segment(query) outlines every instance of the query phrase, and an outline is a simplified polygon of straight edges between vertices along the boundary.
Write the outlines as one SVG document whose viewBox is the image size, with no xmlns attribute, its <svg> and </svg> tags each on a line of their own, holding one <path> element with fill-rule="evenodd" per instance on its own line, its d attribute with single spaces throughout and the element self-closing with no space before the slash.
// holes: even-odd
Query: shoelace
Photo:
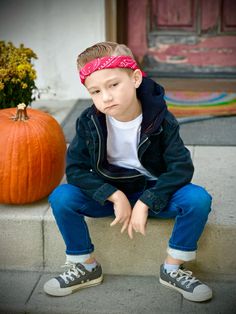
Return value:
<svg viewBox="0 0 236 314">
<path fill-rule="evenodd" d="M 74 281 L 77 277 L 78 279 L 81 275 L 85 275 L 85 272 L 80 269 L 75 263 L 67 262 L 61 267 L 65 268 L 63 267 L 70 268 L 67 271 L 60 275 L 60 276 L 64 281 L 67 285 L 69 282 L 70 281 Z"/>
<path fill-rule="evenodd" d="M 170 276 L 173 278 L 177 278 L 176 279 L 179 283 L 180 281 L 182 285 L 186 284 L 187 282 L 189 283 L 185 286 L 188 288 L 193 284 L 197 282 L 199 282 L 199 280 L 192 276 L 192 272 L 187 270 L 178 269 L 177 271 L 175 270 L 170 272 Z"/>
</svg>

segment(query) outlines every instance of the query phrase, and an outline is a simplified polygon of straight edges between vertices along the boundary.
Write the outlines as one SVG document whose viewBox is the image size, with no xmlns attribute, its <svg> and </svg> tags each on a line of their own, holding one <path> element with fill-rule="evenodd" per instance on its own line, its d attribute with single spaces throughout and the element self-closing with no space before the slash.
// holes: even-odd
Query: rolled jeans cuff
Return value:
<svg viewBox="0 0 236 314">
<path fill-rule="evenodd" d="M 196 251 L 184 251 L 173 249 L 169 247 L 167 248 L 167 252 L 172 258 L 182 260 L 186 262 L 194 260 L 196 257 Z"/>
</svg>

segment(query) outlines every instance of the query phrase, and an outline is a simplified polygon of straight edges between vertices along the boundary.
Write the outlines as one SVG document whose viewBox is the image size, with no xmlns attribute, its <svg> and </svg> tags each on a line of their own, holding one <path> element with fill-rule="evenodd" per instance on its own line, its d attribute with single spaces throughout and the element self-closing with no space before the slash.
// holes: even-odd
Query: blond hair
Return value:
<svg viewBox="0 0 236 314">
<path fill-rule="evenodd" d="M 119 44 L 115 42 L 110 42 L 106 41 L 108 42 L 101 42 L 94 45 L 88 48 L 78 55 L 77 62 L 77 67 L 79 71 L 82 67 L 83 67 L 89 62 L 95 59 L 107 56 L 114 56 L 125 55 L 130 56 L 134 58 L 132 51 L 125 45 L 123 44 Z"/>
</svg>

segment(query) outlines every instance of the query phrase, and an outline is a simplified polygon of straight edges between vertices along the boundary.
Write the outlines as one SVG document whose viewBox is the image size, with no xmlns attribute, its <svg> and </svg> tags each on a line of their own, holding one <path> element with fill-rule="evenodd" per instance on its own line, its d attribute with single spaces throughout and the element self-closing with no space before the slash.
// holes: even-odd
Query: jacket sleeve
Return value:
<svg viewBox="0 0 236 314">
<path fill-rule="evenodd" d="M 91 156 L 88 148 L 89 142 L 85 135 L 85 129 L 81 120 L 83 119 L 78 119 L 76 123 L 76 134 L 67 151 L 67 160 L 66 175 L 68 183 L 79 187 L 86 195 L 97 201 L 103 205 L 109 196 L 115 192 L 118 189 L 108 183 L 93 170 L 91 163 Z"/>
<path fill-rule="evenodd" d="M 169 124 L 167 128 L 164 124 L 162 138 L 163 156 L 166 167 L 166 171 L 159 176 L 156 183 L 154 187 L 151 188 L 144 191 L 140 198 L 150 209 L 157 213 L 162 210 L 167 206 L 168 202 L 173 194 L 180 188 L 191 181 L 194 172 L 194 168 L 190 154 L 188 150 L 185 146 L 179 134 L 179 127 L 178 123 L 174 118 L 173 122 L 165 121 L 166 124 Z"/>
</svg>

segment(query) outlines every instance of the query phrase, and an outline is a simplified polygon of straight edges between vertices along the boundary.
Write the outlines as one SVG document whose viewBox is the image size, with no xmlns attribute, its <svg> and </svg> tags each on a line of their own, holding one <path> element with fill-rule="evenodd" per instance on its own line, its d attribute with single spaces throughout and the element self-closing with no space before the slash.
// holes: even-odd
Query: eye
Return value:
<svg viewBox="0 0 236 314">
<path fill-rule="evenodd" d="M 89 93 L 92 95 L 94 95 L 99 93 L 101 91 L 98 90 L 96 90 Z"/>
<path fill-rule="evenodd" d="M 116 87 L 119 83 L 117 82 L 115 83 L 114 84 L 113 82 L 112 87 Z"/>
</svg>

